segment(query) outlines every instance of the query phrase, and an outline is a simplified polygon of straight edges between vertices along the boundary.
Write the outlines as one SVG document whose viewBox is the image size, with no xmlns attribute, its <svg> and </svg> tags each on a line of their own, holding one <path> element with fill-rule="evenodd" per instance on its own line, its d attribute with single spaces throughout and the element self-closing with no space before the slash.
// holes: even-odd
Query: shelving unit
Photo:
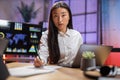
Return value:
<svg viewBox="0 0 120 80">
<path fill-rule="evenodd" d="M 16 62 L 33 62 L 35 57 L 37 56 L 29 55 L 30 56 L 26 55 L 7 55 L 9 54 L 5 55 L 4 53 L 3 58 L 3 59 L 5 63 Z"/>
</svg>

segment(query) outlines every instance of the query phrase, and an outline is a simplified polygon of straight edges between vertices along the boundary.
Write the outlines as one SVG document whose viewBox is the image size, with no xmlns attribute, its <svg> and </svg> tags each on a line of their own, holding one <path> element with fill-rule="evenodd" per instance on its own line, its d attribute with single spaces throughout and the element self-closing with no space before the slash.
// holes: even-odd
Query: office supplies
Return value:
<svg viewBox="0 0 120 80">
<path fill-rule="evenodd" d="M 36 53 L 39 59 L 41 60 L 40 56 L 38 52 L 38 48 L 39 47 L 35 46 Z"/>
<path fill-rule="evenodd" d="M 118 69 L 116 66 L 111 66 L 113 67 L 107 66 L 103 66 L 100 68 L 100 72 L 101 76 L 105 76 L 114 77 L 117 75 Z"/>
<path fill-rule="evenodd" d="M 22 77 L 34 75 L 39 74 L 43 74 L 53 72 L 57 69 L 62 67 L 61 66 L 57 66 L 47 65 L 49 66 L 45 66 L 41 68 L 37 68 L 33 66 L 26 66 L 14 68 L 9 68 L 9 73 L 10 71 L 11 76 Z"/>
<path fill-rule="evenodd" d="M 95 53 L 96 65 L 97 66 L 103 66 L 105 61 L 112 49 L 112 46 L 98 45 L 84 44 L 82 44 L 79 49 L 74 61 L 72 65 L 72 67 L 80 67 L 81 57 L 82 57 L 81 54 L 85 51 L 91 51 Z"/>
</svg>

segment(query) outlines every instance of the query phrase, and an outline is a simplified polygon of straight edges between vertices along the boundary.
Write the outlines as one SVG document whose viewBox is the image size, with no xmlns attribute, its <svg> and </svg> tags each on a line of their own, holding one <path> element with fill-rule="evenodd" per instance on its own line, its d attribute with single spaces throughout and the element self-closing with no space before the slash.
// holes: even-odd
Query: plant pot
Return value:
<svg viewBox="0 0 120 80">
<path fill-rule="evenodd" d="M 88 67 L 95 67 L 96 66 L 96 62 L 95 58 L 89 59 L 81 58 L 81 62 L 80 69 L 84 70 L 83 71 L 87 70 Z"/>
</svg>

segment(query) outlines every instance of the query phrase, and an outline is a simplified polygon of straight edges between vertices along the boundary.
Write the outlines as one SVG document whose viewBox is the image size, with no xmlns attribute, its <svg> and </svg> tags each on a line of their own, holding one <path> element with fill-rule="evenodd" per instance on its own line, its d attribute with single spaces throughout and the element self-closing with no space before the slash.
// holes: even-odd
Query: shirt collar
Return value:
<svg viewBox="0 0 120 80">
<path fill-rule="evenodd" d="M 70 29 L 68 27 L 66 33 L 60 32 L 59 30 L 59 34 L 62 36 L 66 35 L 69 36 L 70 36 Z"/>
</svg>

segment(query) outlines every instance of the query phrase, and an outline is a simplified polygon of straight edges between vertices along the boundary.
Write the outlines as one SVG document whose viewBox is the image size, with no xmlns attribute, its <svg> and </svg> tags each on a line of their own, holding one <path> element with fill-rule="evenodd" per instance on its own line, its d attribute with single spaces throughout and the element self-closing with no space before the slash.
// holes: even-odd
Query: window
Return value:
<svg viewBox="0 0 120 80">
<path fill-rule="evenodd" d="M 73 21 L 74 29 L 78 30 L 82 35 L 82 36 L 84 39 L 84 43 L 91 44 L 98 44 L 99 42 L 98 38 L 99 39 L 98 33 L 99 35 L 99 28 L 98 30 L 99 26 L 98 19 L 97 20 L 98 16 L 98 9 L 97 11 L 98 7 L 98 0 L 68 0 L 70 1 L 69 4 L 70 2 L 70 7 L 72 11 L 73 17 Z"/>
</svg>

